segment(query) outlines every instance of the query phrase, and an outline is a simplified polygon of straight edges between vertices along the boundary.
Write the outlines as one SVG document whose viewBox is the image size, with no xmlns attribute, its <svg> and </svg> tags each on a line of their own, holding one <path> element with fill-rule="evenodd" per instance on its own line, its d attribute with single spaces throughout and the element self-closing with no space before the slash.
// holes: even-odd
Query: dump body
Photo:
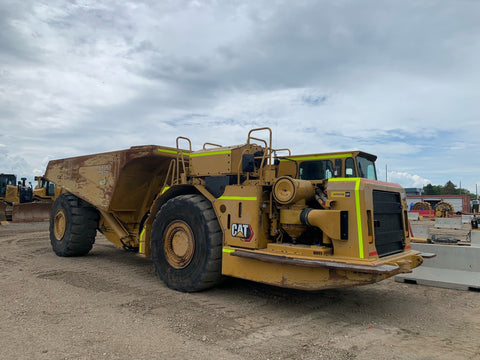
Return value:
<svg viewBox="0 0 480 360">
<path fill-rule="evenodd" d="M 51 161 L 48 165 L 45 177 L 54 183 L 60 185 L 68 191 L 80 197 L 99 209 L 105 211 L 115 211 L 133 213 L 141 213 L 144 199 L 140 194 L 148 193 L 152 187 L 157 190 L 167 174 L 170 161 L 176 157 L 176 150 L 171 148 L 172 153 L 162 152 L 160 146 L 139 146 L 125 150 Z"/>
<path fill-rule="evenodd" d="M 125 150 L 51 161 L 44 177 L 72 195 L 62 199 L 52 213 L 52 246 L 63 244 L 69 204 L 79 199 L 75 204 L 80 209 L 87 207 L 89 219 L 93 219 L 93 211 L 99 215 L 95 226 L 111 241 L 128 250 L 152 257 L 159 276 L 171 287 L 183 291 L 194 291 L 214 285 L 218 279 L 217 273 L 285 287 L 313 290 L 372 283 L 402 272 L 409 272 L 423 261 L 419 253 L 411 250 L 404 190 L 399 185 L 376 181 L 375 155 L 357 151 L 338 153 L 302 155 L 287 155 L 282 157 L 271 146 L 271 132 L 267 127 L 250 131 L 246 144 L 226 147 L 207 143 L 201 151 L 185 150 L 174 148 L 153 145 L 133 147 Z M 266 140 L 255 138 L 252 133 L 267 131 L 270 135 Z"/>
</svg>

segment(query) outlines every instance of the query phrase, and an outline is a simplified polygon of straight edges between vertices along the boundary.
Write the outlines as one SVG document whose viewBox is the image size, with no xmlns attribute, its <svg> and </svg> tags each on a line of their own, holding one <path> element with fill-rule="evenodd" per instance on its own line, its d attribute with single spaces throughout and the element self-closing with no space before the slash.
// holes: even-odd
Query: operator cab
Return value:
<svg viewBox="0 0 480 360">
<path fill-rule="evenodd" d="M 36 176 L 35 179 L 37 181 L 37 185 L 35 188 L 35 190 L 45 189 L 45 196 L 52 197 L 55 195 L 55 184 L 52 182 L 44 178 L 45 177 Z"/>
<path fill-rule="evenodd" d="M 5 197 L 6 195 L 6 190 L 8 185 L 15 186 L 16 184 L 16 176 L 12 174 L 2 174 L 4 173 L 0 174 L 0 197 Z"/>
<path fill-rule="evenodd" d="M 286 175 L 303 180 L 322 180 L 332 178 L 364 178 L 373 180 L 377 180 L 375 164 L 376 156 L 374 155 L 359 151 L 354 151 L 350 152 L 342 152 L 319 154 L 291 156 L 278 158 L 280 159 L 278 176 Z"/>
</svg>

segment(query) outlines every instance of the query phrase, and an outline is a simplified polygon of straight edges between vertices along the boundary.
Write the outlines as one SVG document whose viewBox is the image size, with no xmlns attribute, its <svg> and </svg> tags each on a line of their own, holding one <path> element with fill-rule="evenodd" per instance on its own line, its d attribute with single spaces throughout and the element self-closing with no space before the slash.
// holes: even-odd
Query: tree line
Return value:
<svg viewBox="0 0 480 360">
<path fill-rule="evenodd" d="M 450 180 L 444 185 L 436 185 L 428 184 L 423 187 L 424 195 L 468 195 L 472 198 L 476 198 L 476 194 L 470 192 L 466 189 L 457 188 L 455 184 L 453 184 Z"/>
</svg>

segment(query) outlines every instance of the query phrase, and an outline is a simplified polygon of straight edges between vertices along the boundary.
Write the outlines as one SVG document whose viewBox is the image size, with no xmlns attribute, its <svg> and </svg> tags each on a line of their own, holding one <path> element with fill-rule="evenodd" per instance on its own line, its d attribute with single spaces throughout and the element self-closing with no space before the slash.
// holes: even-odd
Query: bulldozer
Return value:
<svg viewBox="0 0 480 360">
<path fill-rule="evenodd" d="M 220 284 L 226 277 L 234 277 L 287 288 L 314 290 L 369 284 L 383 280 L 397 274 L 410 272 L 432 254 L 411 250 L 405 192 L 401 186 L 376 180 L 375 156 L 361 151 L 338 152 L 321 154 L 292 155 L 290 149 L 273 149 L 271 128 L 250 129 L 245 144 L 230 146 L 206 142 L 200 150 L 193 151 L 191 140 L 181 136 L 176 139 L 176 147 L 149 145 L 132 147 L 128 149 L 49 161 L 44 178 L 62 188 L 62 192 L 53 203 L 50 220 L 50 240 L 54 253 L 64 257 L 86 255 L 93 248 L 97 230 L 114 244 L 126 250 L 151 258 L 157 274 L 168 287 L 183 292 L 200 291 Z"/>
<path fill-rule="evenodd" d="M 5 174 L 1 173 L 0 176 L 0 221 L 11 221 L 12 213 L 12 203 L 11 201 L 13 197 L 17 198 L 16 196 L 12 196 L 11 192 L 10 187 L 16 187 L 17 179 L 15 175 L 11 174 Z M 9 190 L 7 194 L 7 189 Z"/>
<path fill-rule="evenodd" d="M 49 181 L 42 176 L 37 176 L 34 178 L 36 182 L 37 180 L 37 184 L 33 190 L 33 199 L 40 201 L 52 201 L 56 199 L 62 192 L 61 187 L 57 186 L 53 183 Z"/>
<path fill-rule="evenodd" d="M 13 174 L 0 174 L 0 220 L 4 221 L 21 222 L 26 222 L 45 221 L 49 219 L 50 209 L 56 194 L 42 196 L 44 192 L 41 187 L 41 181 L 39 178 L 37 187 L 34 190 L 32 185 L 26 183 L 27 178 L 23 177 L 17 184 L 17 177 Z"/>
</svg>

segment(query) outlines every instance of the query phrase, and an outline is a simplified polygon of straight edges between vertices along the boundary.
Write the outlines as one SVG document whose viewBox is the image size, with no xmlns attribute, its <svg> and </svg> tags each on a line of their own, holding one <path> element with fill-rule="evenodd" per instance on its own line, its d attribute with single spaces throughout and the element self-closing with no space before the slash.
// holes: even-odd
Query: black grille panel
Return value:
<svg viewBox="0 0 480 360">
<path fill-rule="evenodd" d="M 375 244 L 377 252 L 379 257 L 382 257 L 398 253 L 403 251 L 405 243 L 402 215 L 402 207 L 399 193 L 374 190 L 373 192 L 374 214 L 374 222 Z"/>
</svg>

